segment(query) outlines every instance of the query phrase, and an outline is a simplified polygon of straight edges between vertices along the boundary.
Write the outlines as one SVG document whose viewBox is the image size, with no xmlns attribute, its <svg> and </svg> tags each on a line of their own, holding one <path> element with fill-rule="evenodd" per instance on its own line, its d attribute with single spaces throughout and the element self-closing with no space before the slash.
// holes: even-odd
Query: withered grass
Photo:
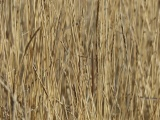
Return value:
<svg viewBox="0 0 160 120">
<path fill-rule="evenodd" d="M 160 120 L 160 53 L 160 20 L 159 16 L 160 0 L 56 0 L 0 0 L 0 119 L 11 120 L 67 120 Z"/>
</svg>

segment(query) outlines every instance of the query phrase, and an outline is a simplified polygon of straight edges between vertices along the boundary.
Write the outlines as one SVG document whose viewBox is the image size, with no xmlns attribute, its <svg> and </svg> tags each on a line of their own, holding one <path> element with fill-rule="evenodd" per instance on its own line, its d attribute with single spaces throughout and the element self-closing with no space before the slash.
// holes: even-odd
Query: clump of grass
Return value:
<svg viewBox="0 0 160 120">
<path fill-rule="evenodd" d="M 159 56 L 160 47 L 159 36 L 159 2 L 155 0 L 149 1 L 129 1 L 123 0 L 119 1 L 103 0 L 80 0 L 64 1 L 60 0 L 56 2 L 48 1 L 14 1 L 2 0 L 0 3 L 0 56 L 0 111 L 0 119 L 11 119 L 15 120 L 20 119 L 42 119 L 67 120 L 78 119 L 76 120 L 86 119 L 90 120 L 95 119 L 116 119 L 120 120 L 129 119 L 159 119 L 159 93 L 160 89 L 159 72 L 160 61 Z"/>
</svg>

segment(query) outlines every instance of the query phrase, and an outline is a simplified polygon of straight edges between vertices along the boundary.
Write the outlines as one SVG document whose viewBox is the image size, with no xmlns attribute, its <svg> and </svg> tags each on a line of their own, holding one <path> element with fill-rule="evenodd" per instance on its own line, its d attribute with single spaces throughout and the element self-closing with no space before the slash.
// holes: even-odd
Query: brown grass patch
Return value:
<svg viewBox="0 0 160 120">
<path fill-rule="evenodd" d="M 122 0 L 57 0 L 58 2 L 46 0 L 27 0 L 29 1 L 0 0 L 0 66 L 0 119 L 9 119 L 16 120 L 20 119 L 43 120 L 51 119 L 56 120 L 94 120 L 92 119 L 103 120 L 115 119 L 122 120 L 128 119 L 139 120 L 160 119 L 160 111 L 159 107 L 160 93 L 160 44 L 159 40 L 160 30 L 159 13 L 160 3 L 156 0 L 133 0 L 135 1 Z"/>
</svg>

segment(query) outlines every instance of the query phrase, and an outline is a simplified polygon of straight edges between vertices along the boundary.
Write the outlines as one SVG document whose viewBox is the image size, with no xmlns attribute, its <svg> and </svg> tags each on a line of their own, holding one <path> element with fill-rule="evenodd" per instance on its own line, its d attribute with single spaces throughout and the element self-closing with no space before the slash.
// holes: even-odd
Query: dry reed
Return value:
<svg viewBox="0 0 160 120">
<path fill-rule="evenodd" d="M 159 40 L 160 36 L 160 20 L 159 16 L 160 0 L 78 0 L 59 0 L 55 1 L 47 0 L 23 0 L 0 0 L 0 82 L 0 119 L 11 120 L 25 119 L 38 120 L 110 120 L 114 119 L 121 120 L 149 120 L 151 119 L 156 120 L 160 119 L 160 60 L 160 44 Z"/>
</svg>

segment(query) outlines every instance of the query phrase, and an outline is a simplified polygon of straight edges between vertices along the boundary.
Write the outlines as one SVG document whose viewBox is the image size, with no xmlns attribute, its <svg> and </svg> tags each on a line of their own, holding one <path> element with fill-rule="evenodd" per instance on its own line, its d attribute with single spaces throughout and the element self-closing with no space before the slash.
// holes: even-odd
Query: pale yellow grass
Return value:
<svg viewBox="0 0 160 120">
<path fill-rule="evenodd" d="M 0 119 L 11 120 L 20 120 L 18 119 L 33 120 L 113 120 L 160 120 L 160 44 L 159 40 L 160 22 L 159 14 L 160 2 L 157 0 L 92 0 L 59 0 L 55 1 L 47 0 L 0 0 L 0 91 Z"/>
</svg>

